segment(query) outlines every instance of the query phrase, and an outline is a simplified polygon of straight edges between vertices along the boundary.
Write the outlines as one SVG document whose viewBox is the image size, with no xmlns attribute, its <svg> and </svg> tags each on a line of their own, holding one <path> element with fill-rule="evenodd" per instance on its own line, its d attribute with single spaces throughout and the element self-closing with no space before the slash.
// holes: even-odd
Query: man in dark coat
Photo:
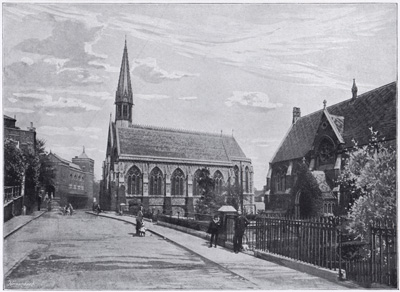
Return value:
<svg viewBox="0 0 400 292">
<path fill-rule="evenodd" d="M 246 228 L 249 223 L 248 219 L 242 214 L 240 212 L 239 215 L 235 220 L 234 235 L 233 240 L 234 248 L 234 252 L 237 253 L 241 250 L 242 246 L 242 239 Z"/>
<path fill-rule="evenodd" d="M 40 211 L 40 209 L 42 201 L 42 196 L 40 192 L 37 198 L 37 201 L 38 211 Z"/>
<path fill-rule="evenodd" d="M 216 249 L 218 239 L 218 235 L 221 227 L 221 223 L 220 219 L 218 215 L 215 215 L 213 219 L 210 223 L 208 229 L 207 233 L 211 234 L 210 243 L 209 247 L 211 248 L 212 246 L 213 240 L 214 238 L 214 246 Z"/>
</svg>

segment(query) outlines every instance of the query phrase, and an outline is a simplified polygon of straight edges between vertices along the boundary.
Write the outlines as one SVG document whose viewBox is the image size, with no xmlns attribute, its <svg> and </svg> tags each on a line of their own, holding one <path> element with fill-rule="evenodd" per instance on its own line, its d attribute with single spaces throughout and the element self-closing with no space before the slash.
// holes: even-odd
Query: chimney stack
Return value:
<svg viewBox="0 0 400 292">
<path fill-rule="evenodd" d="M 34 131 L 33 132 L 37 129 L 34 127 L 33 126 L 33 122 L 30 122 L 30 127 L 28 127 L 29 132 L 30 131 Z"/>
<path fill-rule="evenodd" d="M 300 108 L 296 107 L 293 107 L 293 117 L 292 124 L 296 123 L 297 120 L 301 117 L 301 113 Z"/>
<path fill-rule="evenodd" d="M 353 84 L 351 92 L 352 90 L 352 100 L 355 100 L 357 97 L 357 93 L 358 89 L 355 82 L 355 79 L 353 79 Z"/>
</svg>

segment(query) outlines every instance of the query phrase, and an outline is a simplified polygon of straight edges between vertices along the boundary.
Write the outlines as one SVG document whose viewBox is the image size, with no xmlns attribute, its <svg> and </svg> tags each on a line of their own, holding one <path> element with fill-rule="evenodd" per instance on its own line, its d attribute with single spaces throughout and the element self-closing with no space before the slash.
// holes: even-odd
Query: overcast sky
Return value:
<svg viewBox="0 0 400 292">
<path fill-rule="evenodd" d="M 233 134 L 247 156 L 253 160 L 255 186 L 258 190 L 264 186 L 270 160 L 291 124 L 293 107 L 300 107 L 302 116 L 321 109 L 325 98 L 328 105 L 351 98 L 352 78 L 356 79 L 359 94 L 394 81 L 397 77 L 397 4 L 246 4 L 79 4 L 3 4 L 3 114 L 17 117 L 17 125 L 24 129 L 33 121 L 38 138 L 46 140 L 47 149 L 68 160 L 81 153 L 83 144 L 89 157 L 95 159 L 95 174 L 97 179 L 101 179 L 101 166 L 105 156 L 108 126 L 111 112 L 114 120 L 114 101 L 125 38 L 127 42 L 134 96 L 133 123 L 221 133 Z"/>
</svg>

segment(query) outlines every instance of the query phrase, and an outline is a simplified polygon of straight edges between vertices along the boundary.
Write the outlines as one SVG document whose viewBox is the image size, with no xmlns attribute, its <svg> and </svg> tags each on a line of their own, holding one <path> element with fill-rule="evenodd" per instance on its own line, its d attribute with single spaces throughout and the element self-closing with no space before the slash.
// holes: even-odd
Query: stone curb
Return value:
<svg viewBox="0 0 400 292">
<path fill-rule="evenodd" d="M 32 221 L 40 217 L 45 213 L 47 212 L 45 211 L 41 211 L 43 212 L 38 215 L 32 218 L 28 221 L 21 224 L 9 232 L 8 234 L 4 235 L 4 239 L 5 239 L 16 232 L 17 231 L 19 230 L 23 227 L 28 224 Z M 19 215 L 22 216 L 27 216 L 25 215 Z"/>
</svg>

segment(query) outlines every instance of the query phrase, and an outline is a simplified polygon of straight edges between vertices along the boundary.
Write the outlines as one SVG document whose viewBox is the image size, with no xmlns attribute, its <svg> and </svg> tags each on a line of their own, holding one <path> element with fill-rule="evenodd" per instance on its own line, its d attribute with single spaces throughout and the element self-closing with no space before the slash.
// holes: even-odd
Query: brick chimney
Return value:
<svg viewBox="0 0 400 292">
<path fill-rule="evenodd" d="M 293 107 L 293 117 L 292 124 L 296 123 L 297 120 L 301 117 L 301 113 L 300 108 L 296 107 Z"/>
<path fill-rule="evenodd" d="M 358 89 L 355 82 L 355 79 L 353 79 L 353 85 L 351 90 L 352 92 L 352 100 L 354 101 L 357 97 L 357 93 Z"/>
<path fill-rule="evenodd" d="M 33 126 L 33 122 L 30 122 L 30 127 L 28 127 L 29 132 L 30 131 L 34 131 L 33 132 L 37 129 L 34 127 Z"/>
</svg>

